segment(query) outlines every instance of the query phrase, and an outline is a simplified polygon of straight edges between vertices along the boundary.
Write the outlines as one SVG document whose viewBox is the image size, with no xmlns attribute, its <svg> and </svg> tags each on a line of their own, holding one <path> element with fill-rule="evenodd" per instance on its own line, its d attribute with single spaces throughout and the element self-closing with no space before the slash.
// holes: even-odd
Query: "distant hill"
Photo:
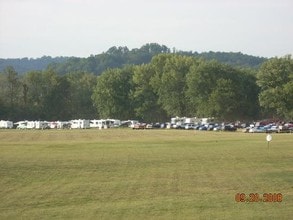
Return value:
<svg viewBox="0 0 293 220">
<path fill-rule="evenodd" d="M 119 68 L 130 64 L 134 64 L 136 65 L 150 62 L 153 56 L 162 53 L 175 53 L 188 56 L 199 57 L 209 60 L 215 59 L 214 60 L 234 66 L 242 67 L 257 68 L 267 59 L 262 57 L 257 57 L 240 53 L 226 52 L 206 52 L 202 53 L 181 51 L 172 50 L 164 45 L 160 45 L 155 43 L 151 43 L 142 46 L 141 48 L 137 48 L 130 50 L 126 47 L 112 47 L 106 52 L 86 58 L 70 57 L 58 57 L 54 58 L 47 56 L 41 58 L 33 59 L 24 58 L 22 59 L 0 59 L 0 72 L 8 66 L 13 66 L 16 71 L 20 74 L 33 70 L 42 70 L 47 68 L 51 68 L 62 75 L 71 72 L 89 72 L 98 75 L 108 68 Z"/>
<path fill-rule="evenodd" d="M 2 72 L 6 67 L 11 66 L 15 69 L 15 71 L 19 73 L 19 74 L 23 74 L 29 71 L 36 70 L 42 70 L 46 69 L 49 64 L 54 63 L 63 63 L 65 62 L 70 58 L 66 57 L 57 57 L 53 58 L 49 56 L 42 56 L 44 57 L 34 59 L 32 58 L 11 59 L 0 59 L 0 72 Z"/>
<path fill-rule="evenodd" d="M 267 58 L 251 56 L 252 55 L 246 55 L 239 52 L 238 53 L 232 52 L 204 52 L 198 55 L 198 56 L 202 57 L 208 60 L 212 60 L 213 59 L 219 61 L 219 62 L 228 64 L 234 66 L 246 67 L 257 68 L 265 61 L 267 60 Z"/>
</svg>

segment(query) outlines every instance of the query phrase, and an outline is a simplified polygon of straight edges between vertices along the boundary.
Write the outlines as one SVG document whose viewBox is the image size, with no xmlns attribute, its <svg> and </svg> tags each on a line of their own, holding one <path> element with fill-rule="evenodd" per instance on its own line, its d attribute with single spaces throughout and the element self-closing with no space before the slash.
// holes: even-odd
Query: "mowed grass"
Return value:
<svg viewBox="0 0 293 220">
<path fill-rule="evenodd" d="M 106 130 L 63 130 L 32 131 L 0 130 L 0 219 L 191 219 L 292 219 L 293 213 L 293 134 L 274 134 L 269 149 L 265 140 L 266 134 L 253 134 L 217 132 L 208 132 L 172 130 L 149 130 L 110 129 Z M 283 202 L 235 202 L 235 193 L 283 193 Z"/>
</svg>

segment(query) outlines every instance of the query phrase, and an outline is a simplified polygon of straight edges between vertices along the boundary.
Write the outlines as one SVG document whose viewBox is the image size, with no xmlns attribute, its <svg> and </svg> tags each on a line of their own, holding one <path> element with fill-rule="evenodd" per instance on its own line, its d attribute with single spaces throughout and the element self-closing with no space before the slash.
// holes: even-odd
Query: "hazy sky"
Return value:
<svg viewBox="0 0 293 220">
<path fill-rule="evenodd" d="M 171 48 L 196 52 L 211 51 L 241 52 L 246 54 L 269 57 L 293 54 L 293 0 L 0 0 L 0 58 L 40 57 L 44 55 L 55 56 L 75 56 L 86 57 L 92 54 L 98 54 L 113 46 L 126 46 L 130 49 L 138 48 L 147 43 L 156 43 L 163 44 Z"/>
</svg>

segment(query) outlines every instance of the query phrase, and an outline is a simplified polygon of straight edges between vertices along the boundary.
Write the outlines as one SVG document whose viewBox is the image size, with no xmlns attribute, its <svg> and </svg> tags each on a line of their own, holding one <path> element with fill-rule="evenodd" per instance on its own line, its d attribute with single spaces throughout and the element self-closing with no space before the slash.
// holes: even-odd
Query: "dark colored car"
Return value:
<svg viewBox="0 0 293 220">
<path fill-rule="evenodd" d="M 231 125 L 224 125 L 222 129 L 224 131 L 236 131 L 237 129 L 235 126 Z"/>
</svg>

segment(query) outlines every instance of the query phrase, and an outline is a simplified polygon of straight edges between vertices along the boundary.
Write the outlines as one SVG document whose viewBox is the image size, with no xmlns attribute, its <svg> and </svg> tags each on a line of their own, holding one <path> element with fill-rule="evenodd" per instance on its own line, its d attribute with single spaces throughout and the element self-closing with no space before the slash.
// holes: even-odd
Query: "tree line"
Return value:
<svg viewBox="0 0 293 220">
<path fill-rule="evenodd" d="M 116 46 L 109 48 L 106 52 L 96 55 L 92 55 L 86 58 L 70 57 L 58 57 L 54 58 L 47 56 L 43 56 L 42 58 L 32 59 L 25 58 L 19 59 L 0 59 L 0 72 L 4 70 L 8 66 L 13 66 L 16 72 L 21 75 L 29 71 L 36 70 L 44 70 L 48 67 L 61 75 L 64 75 L 70 72 L 85 72 L 92 73 L 96 75 L 99 75 L 108 68 L 121 68 L 126 65 L 140 65 L 149 63 L 154 56 L 162 53 L 169 54 L 171 53 L 199 58 L 201 57 L 207 60 L 214 60 L 234 66 L 257 68 L 267 59 L 264 58 L 252 56 L 241 54 L 243 53 L 210 52 L 196 53 L 198 52 L 176 50 L 175 48 L 171 49 L 164 45 L 160 45 L 156 43 L 148 43 L 139 48 L 135 48 L 131 50 L 126 47 L 116 47 Z"/>
<path fill-rule="evenodd" d="M 30 71 L 23 75 L 19 75 L 12 67 L 7 67 L 0 75 L 0 118 L 8 120 L 67 120 L 77 118 L 85 118 L 89 119 L 100 118 L 136 119 L 147 122 L 166 121 L 172 116 L 209 117 L 214 117 L 224 121 L 241 120 L 252 120 L 262 117 L 272 117 L 289 120 L 293 119 L 293 62 L 290 56 L 279 58 L 273 58 L 264 62 L 259 69 L 238 68 L 212 60 L 177 54 L 163 53 L 153 57 L 150 63 L 137 65 L 126 65 L 120 68 L 109 68 L 97 76 L 92 73 L 73 70 L 64 74 L 59 74 L 53 67 L 42 71 Z"/>
<path fill-rule="evenodd" d="M 21 75 L 27 72 L 34 70 L 45 70 L 49 64 L 55 63 L 55 64 L 67 62 L 66 61 L 71 58 L 67 57 L 55 57 L 53 58 L 49 56 L 44 56 L 40 58 L 26 58 L 28 57 L 22 58 L 11 58 L 5 59 L 1 58 L 0 61 L 0 72 L 4 71 L 5 68 L 10 66 L 13 67 L 16 72 Z"/>
</svg>

